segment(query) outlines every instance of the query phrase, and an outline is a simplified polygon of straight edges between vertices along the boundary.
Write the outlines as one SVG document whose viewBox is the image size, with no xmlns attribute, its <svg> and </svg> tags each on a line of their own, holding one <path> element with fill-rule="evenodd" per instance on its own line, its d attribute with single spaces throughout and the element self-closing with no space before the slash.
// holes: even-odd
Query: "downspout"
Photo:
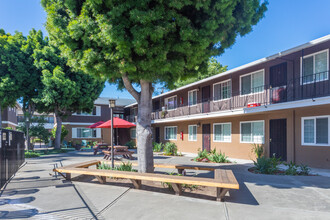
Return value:
<svg viewBox="0 0 330 220">
<path fill-rule="evenodd" d="M 293 139 L 293 162 L 296 163 L 296 123 L 295 125 L 296 119 L 295 114 L 295 110 L 293 110 L 293 134 L 294 132 Z"/>
</svg>

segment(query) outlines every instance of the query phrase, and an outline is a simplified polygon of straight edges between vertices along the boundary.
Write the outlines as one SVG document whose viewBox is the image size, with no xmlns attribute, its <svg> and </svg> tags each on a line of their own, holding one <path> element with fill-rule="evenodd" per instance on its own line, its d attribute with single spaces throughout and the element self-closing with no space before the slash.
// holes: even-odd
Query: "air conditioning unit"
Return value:
<svg viewBox="0 0 330 220">
<path fill-rule="evenodd" d="M 259 103 L 248 103 L 247 108 L 249 108 L 261 106 L 261 104 Z"/>
</svg>

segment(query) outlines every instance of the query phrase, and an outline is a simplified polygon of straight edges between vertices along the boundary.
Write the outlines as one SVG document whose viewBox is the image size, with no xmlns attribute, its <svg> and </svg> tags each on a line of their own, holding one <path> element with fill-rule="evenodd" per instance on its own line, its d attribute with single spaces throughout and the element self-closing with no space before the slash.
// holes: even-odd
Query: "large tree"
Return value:
<svg viewBox="0 0 330 220">
<path fill-rule="evenodd" d="M 39 94 L 38 98 L 34 100 L 37 104 L 37 108 L 39 112 L 45 112 L 49 113 L 51 112 L 55 113 L 56 123 L 55 148 L 59 149 L 61 144 L 62 118 L 68 116 L 75 112 L 92 112 L 94 105 L 94 101 L 98 98 L 104 87 L 104 80 L 85 74 L 80 71 L 75 71 L 67 65 L 66 66 L 67 60 L 60 55 L 60 50 L 49 42 L 49 45 L 34 51 L 35 65 L 38 69 L 42 70 L 42 80 L 43 89 Z"/>
<path fill-rule="evenodd" d="M 199 71 L 203 72 L 207 67 L 207 62 L 210 57 L 220 55 L 227 48 L 234 44 L 237 35 L 243 36 L 251 31 L 253 26 L 263 17 L 266 10 L 267 1 L 261 4 L 259 0 L 166 0 L 140 0 L 136 1 L 128 0 L 41 0 L 42 4 L 48 14 L 46 26 L 50 36 L 54 38 L 70 65 L 89 74 L 106 76 L 112 82 L 124 86 L 136 100 L 138 104 L 137 138 L 139 172 L 153 172 L 153 164 L 151 118 L 153 85 L 160 82 L 170 85 L 179 79 L 197 75 Z M 138 84 L 140 91 L 135 90 L 134 84 Z"/>
<path fill-rule="evenodd" d="M 21 42 L 24 41 L 24 37 L 20 33 L 16 33 L 14 36 L 7 33 L 6 34 L 4 30 L 0 29 L 0 129 L 2 126 L 2 109 L 3 109 L 9 106 L 14 106 L 17 100 L 20 96 L 21 90 L 19 86 L 19 78 L 21 70 L 24 70 L 24 64 L 20 61 L 25 58 L 20 49 L 21 47 Z"/>
</svg>

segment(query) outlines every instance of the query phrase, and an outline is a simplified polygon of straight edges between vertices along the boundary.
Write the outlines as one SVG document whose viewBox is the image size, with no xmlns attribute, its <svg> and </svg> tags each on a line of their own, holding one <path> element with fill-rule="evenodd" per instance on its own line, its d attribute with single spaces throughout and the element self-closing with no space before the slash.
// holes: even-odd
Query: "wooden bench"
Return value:
<svg viewBox="0 0 330 220">
<path fill-rule="evenodd" d="M 239 185 L 234 175 L 231 170 L 215 169 L 214 172 L 215 172 L 214 179 L 207 178 L 180 176 L 150 173 L 141 173 L 122 171 L 110 170 L 94 169 L 89 169 L 88 166 L 96 165 L 100 164 L 100 161 L 89 161 L 91 162 L 82 163 L 74 165 L 63 167 L 55 168 L 54 171 L 59 173 L 68 180 L 71 180 L 71 173 L 76 174 L 91 175 L 96 177 L 100 183 L 106 183 L 106 177 L 122 178 L 131 180 L 133 184 L 136 189 L 141 189 L 142 180 L 145 181 L 164 182 L 171 183 L 176 195 L 182 195 L 182 184 L 195 185 L 211 187 L 216 187 L 217 191 L 216 195 L 217 201 L 223 201 L 226 194 L 230 189 L 239 189 Z"/>
<path fill-rule="evenodd" d="M 114 156 L 119 155 L 123 156 L 125 158 L 129 159 L 133 159 L 133 158 L 132 154 L 135 153 L 130 151 L 126 150 L 128 151 L 114 151 Z M 106 150 L 101 151 L 104 153 L 104 159 L 107 160 L 111 160 L 111 151 L 107 150 Z"/>
<path fill-rule="evenodd" d="M 193 165 L 175 164 L 168 164 L 158 163 L 154 163 L 154 167 L 161 168 L 177 169 L 179 174 L 184 174 L 184 171 L 187 169 L 195 170 L 214 171 L 214 170 L 220 168 L 217 166 L 211 166 Z M 126 161 L 115 161 L 115 165 L 121 165 L 121 164 Z M 127 161 L 130 162 L 134 167 L 138 167 L 138 163 L 137 162 L 133 162 Z M 102 161 L 100 162 L 109 163 L 109 161 Z"/>
</svg>

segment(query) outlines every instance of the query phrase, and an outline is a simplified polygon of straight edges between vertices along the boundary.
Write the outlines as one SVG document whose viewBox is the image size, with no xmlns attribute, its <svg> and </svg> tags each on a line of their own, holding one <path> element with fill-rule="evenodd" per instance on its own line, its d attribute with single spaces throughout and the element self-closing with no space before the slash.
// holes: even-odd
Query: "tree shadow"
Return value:
<svg viewBox="0 0 330 220">
<path fill-rule="evenodd" d="M 31 197 L 26 197 L 14 199 L 0 199 L 0 206 L 10 204 L 24 204 L 29 203 L 35 200 L 35 197 L 33 197 L 29 196 Z"/>
<path fill-rule="evenodd" d="M 40 179 L 40 176 L 33 176 L 33 177 L 15 178 L 13 180 L 17 181 L 32 180 Z"/>
<path fill-rule="evenodd" d="M 21 195 L 32 194 L 36 193 L 40 191 L 39 189 L 27 189 L 25 190 L 7 190 L 3 191 L 3 192 L 0 196 L 8 196 Z"/>
<path fill-rule="evenodd" d="M 38 214 L 38 210 L 36 209 L 25 209 L 27 210 L 10 211 L 0 211 L 0 219 L 17 219 L 30 218 Z"/>
</svg>

